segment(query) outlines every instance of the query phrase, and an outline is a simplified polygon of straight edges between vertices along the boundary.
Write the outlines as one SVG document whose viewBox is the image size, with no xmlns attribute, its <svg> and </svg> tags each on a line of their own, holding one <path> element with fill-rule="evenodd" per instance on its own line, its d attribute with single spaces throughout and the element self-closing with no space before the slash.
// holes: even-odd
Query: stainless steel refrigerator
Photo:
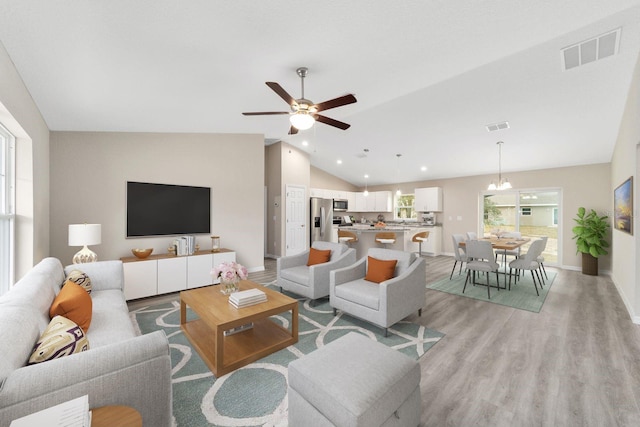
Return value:
<svg viewBox="0 0 640 427">
<path fill-rule="evenodd" d="M 331 237 L 333 222 L 333 199 L 327 199 L 311 197 L 310 202 L 310 242 L 319 241 L 331 241 Z"/>
</svg>

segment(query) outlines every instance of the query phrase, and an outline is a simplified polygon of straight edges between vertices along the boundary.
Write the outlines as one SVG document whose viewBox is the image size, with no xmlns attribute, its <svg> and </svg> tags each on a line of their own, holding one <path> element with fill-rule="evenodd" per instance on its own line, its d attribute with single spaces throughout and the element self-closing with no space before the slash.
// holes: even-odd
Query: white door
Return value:
<svg viewBox="0 0 640 427">
<path fill-rule="evenodd" d="M 306 226 L 307 214 L 306 186 L 286 185 L 286 197 L 285 202 L 286 204 L 285 217 L 286 225 L 285 235 L 286 244 L 285 255 L 293 255 L 302 252 L 306 249 L 306 242 L 307 230 Z"/>
</svg>

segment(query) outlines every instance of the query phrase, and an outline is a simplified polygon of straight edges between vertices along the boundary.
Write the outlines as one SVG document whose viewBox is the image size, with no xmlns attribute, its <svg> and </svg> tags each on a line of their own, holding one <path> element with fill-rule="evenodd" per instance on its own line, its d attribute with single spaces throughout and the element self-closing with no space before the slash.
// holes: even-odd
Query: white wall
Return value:
<svg viewBox="0 0 640 427">
<path fill-rule="evenodd" d="M 264 191 L 264 144 L 262 135 L 205 134 L 110 133 L 104 132 L 51 132 L 51 253 L 67 264 L 79 248 L 67 246 L 68 225 L 76 223 L 102 223 L 102 244 L 91 248 L 103 260 L 131 256 L 131 248 L 152 247 L 155 253 L 165 253 L 174 237 L 126 238 L 126 182 L 131 181 L 212 187 L 212 234 L 221 236 L 221 246 L 237 251 L 237 260 L 250 269 L 263 269 L 264 231 L 263 195 Z M 198 235 L 197 240 L 203 250 L 211 247 L 210 235 Z"/>
<path fill-rule="evenodd" d="M 613 255 L 612 278 L 618 289 L 634 322 L 640 324 L 640 254 L 636 249 L 640 239 L 640 223 L 637 219 L 636 209 L 640 185 L 638 178 L 637 170 L 640 163 L 640 155 L 637 150 L 640 142 L 640 61 L 638 61 L 635 70 L 618 136 L 612 161 L 611 176 L 612 191 L 625 180 L 631 176 L 634 177 L 634 218 L 633 222 L 634 236 L 614 229 L 612 235 L 612 251 Z M 613 202 L 611 202 L 611 210 L 613 213 Z"/>
<path fill-rule="evenodd" d="M 49 130 L 36 105 L 3 46 L 0 42 L 0 120 L 16 138 L 16 234 L 15 281 L 21 278 L 31 267 L 49 254 Z"/>
</svg>

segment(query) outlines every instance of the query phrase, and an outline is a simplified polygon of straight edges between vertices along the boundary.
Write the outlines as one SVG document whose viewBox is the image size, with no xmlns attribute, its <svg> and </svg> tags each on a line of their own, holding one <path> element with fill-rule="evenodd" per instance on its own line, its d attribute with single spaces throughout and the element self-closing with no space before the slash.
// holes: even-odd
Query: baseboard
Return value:
<svg viewBox="0 0 640 427">
<path fill-rule="evenodd" d="M 266 258 L 273 259 L 277 259 L 281 257 L 279 255 L 269 254 L 265 254 L 264 257 Z"/>
<path fill-rule="evenodd" d="M 611 279 L 623 302 L 631 319 L 634 324 L 640 324 L 640 316 L 636 315 L 632 305 L 628 299 L 627 299 L 626 295 L 618 284 L 618 282 L 613 275 L 610 275 Z"/>
</svg>

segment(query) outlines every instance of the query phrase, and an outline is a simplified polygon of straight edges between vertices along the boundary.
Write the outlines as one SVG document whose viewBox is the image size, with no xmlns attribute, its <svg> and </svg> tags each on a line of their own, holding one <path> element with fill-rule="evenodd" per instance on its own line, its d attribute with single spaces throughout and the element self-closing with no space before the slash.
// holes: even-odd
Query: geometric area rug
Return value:
<svg viewBox="0 0 640 427">
<path fill-rule="evenodd" d="M 541 289 L 537 279 L 539 297 L 536 293 L 530 272 L 524 272 L 520 277 L 516 285 L 515 280 L 515 274 L 512 278 L 511 290 L 503 289 L 499 290 L 493 287 L 496 281 L 495 273 L 491 273 L 490 277 L 491 289 L 491 298 L 487 299 L 487 290 L 486 286 L 473 286 L 470 279 L 468 284 L 464 293 L 462 293 L 464 286 L 466 275 L 463 271 L 459 276 L 455 272 L 451 280 L 447 276 L 428 285 L 427 288 L 441 291 L 460 296 L 512 307 L 518 309 L 539 313 L 545 301 L 547 295 L 556 276 L 555 272 L 547 270 L 548 279 L 544 279 L 545 286 Z M 505 286 L 505 279 L 508 287 L 508 275 L 499 274 L 499 280 L 501 288 Z M 476 282 L 486 284 L 486 277 L 478 277 L 478 273 L 476 276 Z"/>
<path fill-rule="evenodd" d="M 180 311 L 179 296 L 176 300 L 148 306 L 130 312 L 130 317 L 141 333 L 145 334 L 157 330 L 164 330 L 169 340 L 172 364 L 172 381 L 174 425 L 179 427 L 210 426 L 286 426 L 288 405 L 287 394 L 287 367 L 289 363 L 352 331 L 356 331 L 399 351 L 415 359 L 419 358 L 445 335 L 412 322 L 399 322 L 388 329 L 388 337 L 384 338 L 382 329 L 339 312 L 335 317 L 327 299 L 320 300 L 316 306 L 311 306 L 308 299 L 299 299 L 299 335 L 297 343 L 216 379 L 180 329 Z M 291 313 L 284 313 L 270 318 L 288 328 Z M 189 310 L 187 318 L 191 319 L 196 316 Z"/>
</svg>

